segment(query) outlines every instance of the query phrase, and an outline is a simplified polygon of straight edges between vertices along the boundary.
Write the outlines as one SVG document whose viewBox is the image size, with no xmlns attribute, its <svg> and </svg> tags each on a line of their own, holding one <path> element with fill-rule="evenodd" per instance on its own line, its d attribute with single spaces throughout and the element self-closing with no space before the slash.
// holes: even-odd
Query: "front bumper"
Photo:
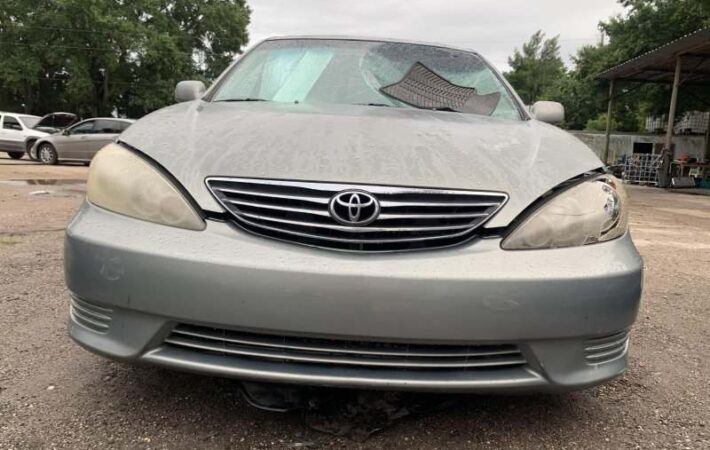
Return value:
<svg viewBox="0 0 710 450">
<path fill-rule="evenodd" d="M 114 359 L 152 363 L 183 370 L 255 380 L 350 387 L 478 392 L 491 391 L 564 391 L 601 383 L 623 372 L 626 367 L 626 340 L 610 358 L 590 360 L 589 351 L 595 342 L 610 342 L 631 327 L 638 310 L 642 279 L 642 262 L 628 235 L 610 242 L 578 248 L 513 252 L 500 249 L 500 239 L 488 239 L 452 249 L 396 254 L 348 254 L 295 246 L 245 234 L 224 223 L 209 220 L 206 230 L 198 232 L 162 226 L 117 215 L 86 203 L 66 230 L 65 263 L 67 284 L 84 318 L 98 318 L 99 325 L 73 318 L 69 334 L 85 348 Z M 351 366 L 298 363 L 196 351 L 164 343 L 178 323 L 268 335 L 420 345 L 515 345 L 525 357 L 524 365 L 482 370 L 384 370 Z"/>
</svg>

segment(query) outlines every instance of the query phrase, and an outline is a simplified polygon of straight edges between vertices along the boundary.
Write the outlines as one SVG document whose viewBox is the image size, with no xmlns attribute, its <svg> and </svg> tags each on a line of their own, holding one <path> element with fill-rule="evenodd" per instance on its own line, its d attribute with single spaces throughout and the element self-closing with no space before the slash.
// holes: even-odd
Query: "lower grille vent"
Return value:
<svg viewBox="0 0 710 450">
<path fill-rule="evenodd" d="M 595 364 L 599 364 L 611 361 L 620 357 L 626 353 L 628 346 L 628 331 L 618 333 L 603 337 L 587 340 L 585 344 L 585 357 L 588 363 Z"/>
<path fill-rule="evenodd" d="M 103 307 L 98 306 L 72 296 L 70 299 L 70 316 L 73 322 L 83 327 L 99 333 L 106 333 L 110 326 L 113 310 Z"/>
<path fill-rule="evenodd" d="M 256 334 L 189 325 L 178 325 L 165 341 L 167 345 L 193 351 L 210 353 L 228 357 L 259 359 L 273 362 L 366 368 L 370 369 L 445 370 L 487 370 L 516 367 L 526 364 L 525 358 L 515 345 L 430 345 L 369 342 Z"/>
</svg>

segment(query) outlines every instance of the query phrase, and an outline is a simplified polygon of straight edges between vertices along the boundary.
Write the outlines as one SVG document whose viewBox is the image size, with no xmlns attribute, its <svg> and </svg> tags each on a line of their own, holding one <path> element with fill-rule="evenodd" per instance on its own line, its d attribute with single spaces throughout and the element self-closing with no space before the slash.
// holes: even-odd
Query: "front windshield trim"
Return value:
<svg viewBox="0 0 710 450">
<path fill-rule="evenodd" d="M 286 37 L 275 37 L 264 39 L 241 55 L 225 72 L 221 74 L 215 82 L 208 90 L 202 101 L 209 102 L 214 102 L 214 97 L 220 92 L 226 81 L 230 79 L 233 73 L 251 53 L 268 43 L 278 41 L 297 41 L 301 40 L 324 41 L 347 42 L 392 43 L 394 44 L 413 45 L 456 51 L 469 54 L 477 57 L 495 77 L 502 88 L 506 93 L 517 111 L 520 120 L 525 121 L 532 119 L 530 115 L 518 96 L 514 91 L 505 78 L 492 66 L 488 60 L 476 51 L 440 44 L 392 39 L 378 39 L 354 37 L 304 36 L 290 36 Z"/>
</svg>

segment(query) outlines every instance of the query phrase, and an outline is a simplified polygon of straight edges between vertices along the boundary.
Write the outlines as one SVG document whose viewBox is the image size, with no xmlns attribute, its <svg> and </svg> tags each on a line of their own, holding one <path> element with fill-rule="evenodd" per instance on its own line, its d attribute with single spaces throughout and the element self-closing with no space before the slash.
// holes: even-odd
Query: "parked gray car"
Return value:
<svg viewBox="0 0 710 450">
<path fill-rule="evenodd" d="M 79 344 L 108 358 L 240 379 L 326 386 L 453 392 L 567 391 L 605 382 L 626 370 L 630 328 L 637 314 L 642 282 L 642 261 L 627 230 L 628 203 L 623 188 L 588 147 L 564 131 L 546 123 L 562 120 L 562 105 L 540 101 L 528 111 L 501 75 L 476 52 L 439 45 L 363 38 L 299 37 L 267 39 L 240 58 L 206 91 L 200 82 L 181 82 L 176 89 L 177 104 L 147 115 L 97 154 L 89 171 L 87 200 L 66 230 L 65 275 L 70 294 L 70 334 Z"/>
<path fill-rule="evenodd" d="M 76 161 L 89 162 L 99 150 L 107 144 L 113 141 L 132 124 L 133 120 L 112 118 L 91 118 L 78 123 L 57 133 L 42 137 L 36 140 L 29 151 L 31 159 L 36 159 L 46 164 L 55 164 L 61 161 Z"/>
</svg>

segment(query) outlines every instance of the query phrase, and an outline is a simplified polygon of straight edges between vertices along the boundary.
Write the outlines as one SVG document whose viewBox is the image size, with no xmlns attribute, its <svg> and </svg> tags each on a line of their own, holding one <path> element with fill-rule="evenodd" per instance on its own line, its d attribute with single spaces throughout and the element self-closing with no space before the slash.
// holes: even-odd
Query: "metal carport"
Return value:
<svg viewBox="0 0 710 450">
<path fill-rule="evenodd" d="M 710 85 L 710 28 L 705 28 L 689 34 L 648 52 L 624 62 L 599 74 L 598 78 L 610 80 L 605 147 L 603 155 L 603 163 L 608 163 L 609 144 L 610 140 L 613 105 L 616 90 L 620 81 L 625 81 L 643 83 L 672 83 L 672 91 L 668 117 L 668 125 L 663 152 L 662 180 L 661 185 L 665 187 L 670 181 L 668 176 L 672 157 L 672 143 L 677 101 L 678 90 L 681 85 Z M 706 158 L 710 157 L 710 126 L 706 136 Z"/>
</svg>

